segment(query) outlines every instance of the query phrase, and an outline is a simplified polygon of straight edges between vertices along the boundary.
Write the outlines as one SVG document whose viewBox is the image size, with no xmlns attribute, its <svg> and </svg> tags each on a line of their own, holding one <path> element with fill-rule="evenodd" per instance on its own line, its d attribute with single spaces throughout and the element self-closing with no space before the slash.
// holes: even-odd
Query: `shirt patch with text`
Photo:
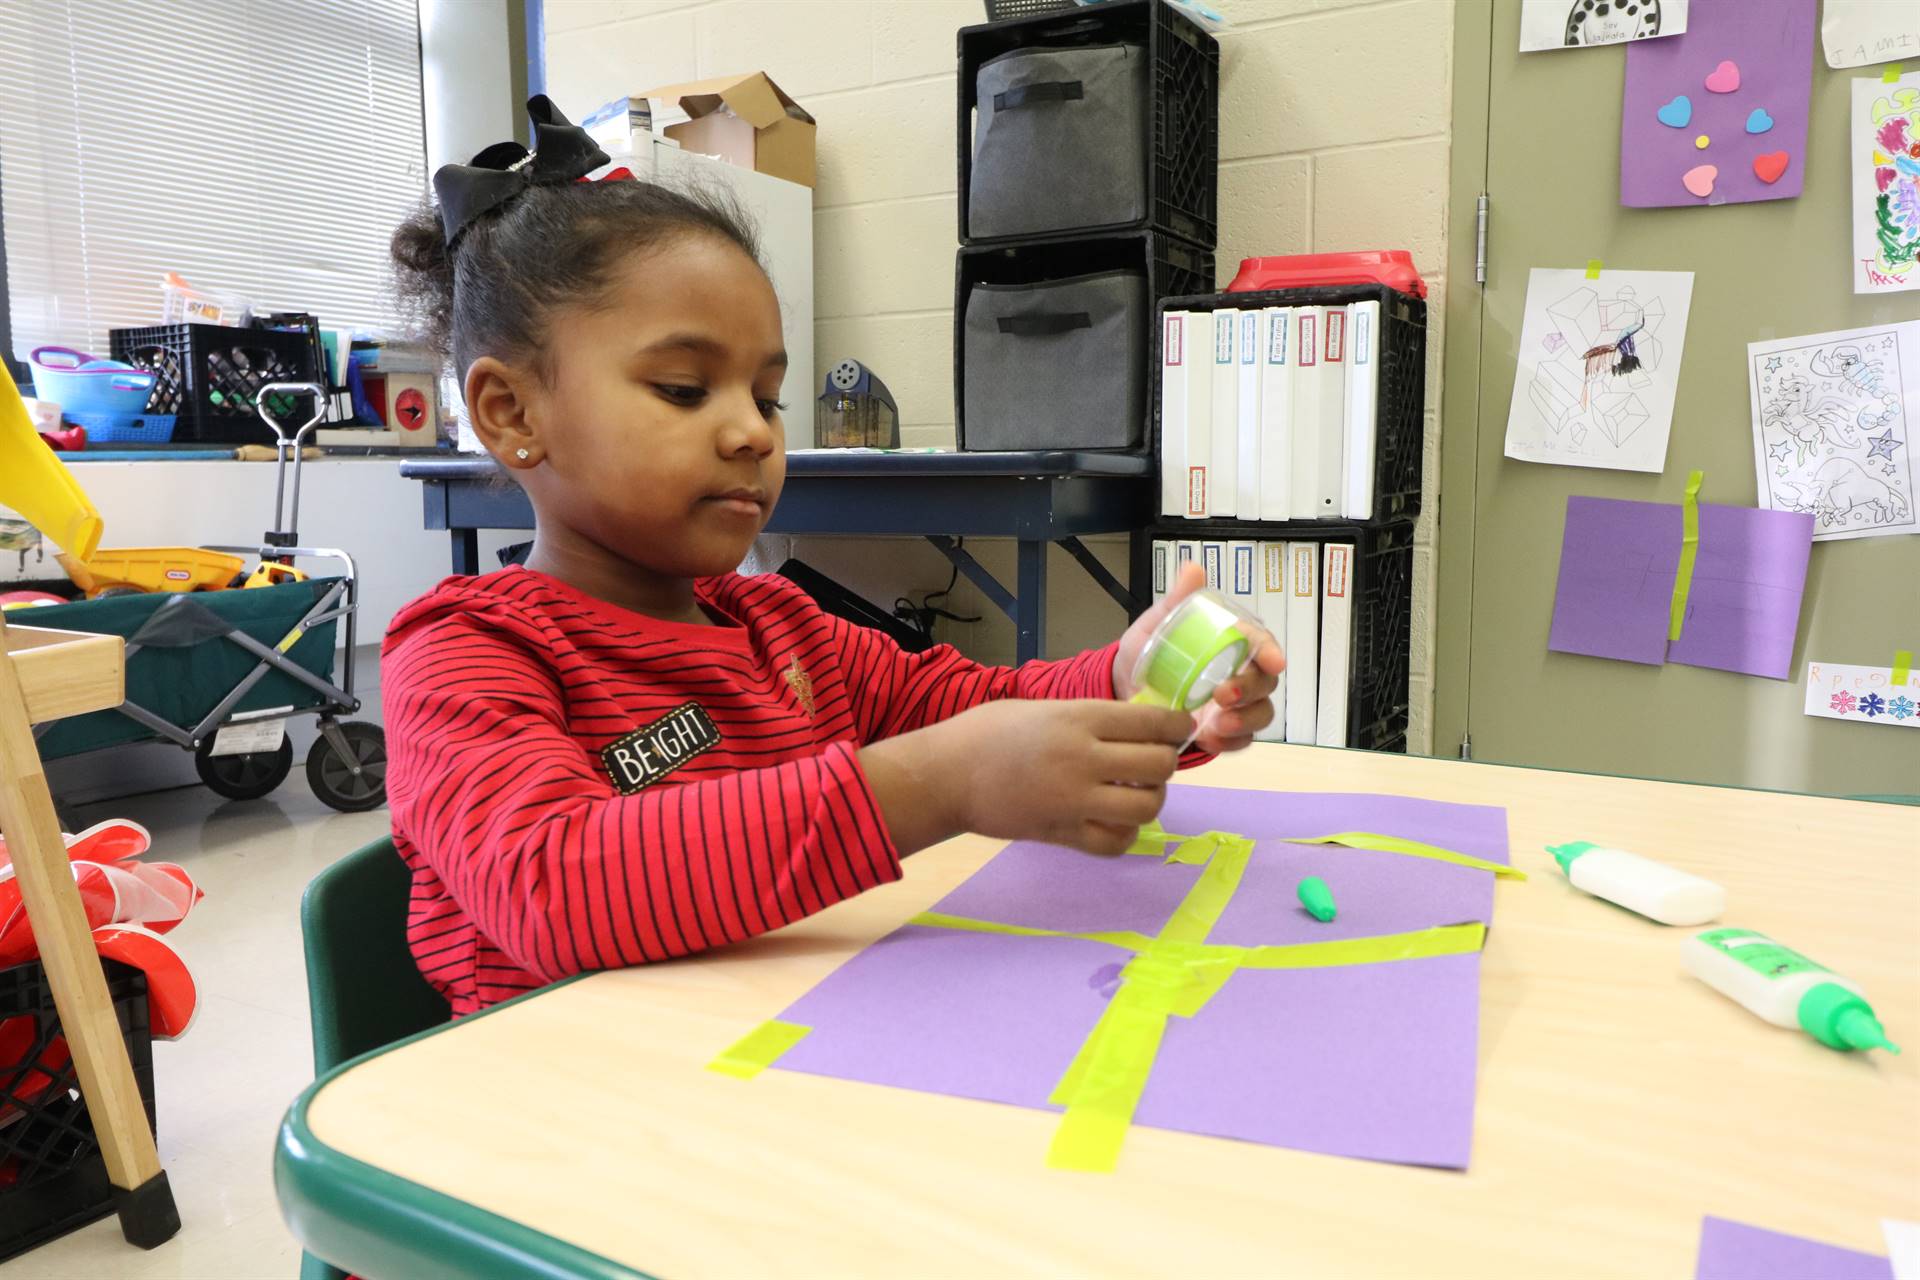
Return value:
<svg viewBox="0 0 1920 1280">
<path fill-rule="evenodd" d="M 664 778 L 695 757 L 721 744 L 720 732 L 706 711 L 695 702 L 687 702 L 664 716 L 609 743 L 600 754 L 614 786 L 622 795 L 631 795 Z"/>
</svg>

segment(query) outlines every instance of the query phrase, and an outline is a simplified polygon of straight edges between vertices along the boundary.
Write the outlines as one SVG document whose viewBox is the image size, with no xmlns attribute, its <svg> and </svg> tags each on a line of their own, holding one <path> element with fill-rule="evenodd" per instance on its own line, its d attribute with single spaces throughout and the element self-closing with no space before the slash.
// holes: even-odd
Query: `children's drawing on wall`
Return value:
<svg viewBox="0 0 1920 1280">
<path fill-rule="evenodd" d="M 1688 0 L 1523 0 L 1520 48 L 1522 52 L 1595 46 L 1681 34 L 1687 29 Z"/>
<path fill-rule="evenodd" d="M 1814 515 L 1816 541 L 1917 533 L 1910 428 L 1920 412 L 1920 320 L 1898 324 L 1749 344 L 1749 379 L 1760 506 Z"/>
<path fill-rule="evenodd" d="M 1920 289 L 1920 72 L 1912 72 L 1889 84 L 1878 78 L 1857 78 L 1852 84 L 1853 257 L 1853 289 L 1858 294 Z"/>
<path fill-rule="evenodd" d="M 1590 278 L 1587 271 L 1536 268 L 1531 272 L 1505 444 L 1506 456 L 1527 461 L 1657 473 L 1664 469 L 1694 276 L 1689 272 L 1602 271 Z"/>
</svg>

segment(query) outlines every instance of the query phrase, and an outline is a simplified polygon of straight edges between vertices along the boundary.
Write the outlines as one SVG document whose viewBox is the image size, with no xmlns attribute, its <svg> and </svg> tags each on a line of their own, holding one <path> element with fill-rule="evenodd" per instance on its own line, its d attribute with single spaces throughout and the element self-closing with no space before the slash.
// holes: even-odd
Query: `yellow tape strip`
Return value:
<svg viewBox="0 0 1920 1280">
<path fill-rule="evenodd" d="M 1481 859 L 1437 846 L 1383 834 L 1363 832 L 1346 832 L 1315 838 L 1293 838 L 1287 842 L 1320 845 L 1327 844 L 1425 858 L 1492 872 L 1498 878 L 1522 881 L 1527 879 L 1526 873 L 1512 866 Z"/>
<path fill-rule="evenodd" d="M 1887 67 L 1883 74 L 1882 83 L 1891 85 L 1897 83 L 1903 74 L 1903 65 L 1896 63 Z"/>
<path fill-rule="evenodd" d="M 1913 659 L 1912 651 L 1905 650 L 1897 650 L 1894 656 L 1894 660 L 1890 675 L 1890 684 L 1894 686 L 1902 686 L 1908 683 L 1909 675 Z"/>
<path fill-rule="evenodd" d="M 1293 969 L 1348 966 L 1469 953 L 1483 948 L 1487 928 L 1478 921 L 1390 935 L 1383 935 L 1326 942 L 1253 947 L 1240 963 L 1240 967 L 1259 969 Z"/>
<path fill-rule="evenodd" d="M 742 1079 L 751 1079 L 775 1062 L 808 1034 L 812 1028 L 776 1020 L 770 1020 L 763 1023 L 707 1064 L 708 1070 Z"/>
<path fill-rule="evenodd" d="M 1668 640 L 1672 643 L 1681 637 L 1698 547 L 1699 532 L 1698 496 L 1703 480 L 1703 471 L 1690 471 L 1683 498 L 1683 542 L 1671 601 Z"/>
<path fill-rule="evenodd" d="M 276 647 L 277 652 L 284 654 L 299 641 L 305 633 L 304 628 L 296 626 L 293 630 L 288 633 Z"/>
<path fill-rule="evenodd" d="M 1146 935 L 1132 931 L 1073 932 L 1013 925 L 924 911 L 912 917 L 906 923 L 914 925 L 1019 936 L 1069 938 L 1105 943 L 1133 950 L 1144 950 L 1154 941 Z"/>
<path fill-rule="evenodd" d="M 1591 259 L 1587 261 L 1586 274 L 1586 280 L 1598 280 L 1602 270 L 1602 259 Z"/>
<path fill-rule="evenodd" d="M 1238 962 L 1237 949 L 1205 947 L 1206 939 L 1238 887 L 1255 844 L 1246 837 L 1210 831 L 1187 845 L 1205 844 L 1209 857 L 1201 876 L 1176 909 L 1158 937 L 1123 969 L 1119 988 L 1049 1099 L 1067 1108 L 1047 1154 L 1048 1167 L 1078 1171 L 1111 1172 L 1151 1070 L 1169 1016 L 1193 1017 L 1230 977 Z"/>
<path fill-rule="evenodd" d="M 1197 882 L 1178 905 L 1157 939 L 1172 942 L 1203 943 L 1238 886 L 1255 845 L 1253 841 L 1241 836 L 1219 832 L 1209 832 L 1198 839 L 1211 841 L 1211 857 Z"/>
</svg>

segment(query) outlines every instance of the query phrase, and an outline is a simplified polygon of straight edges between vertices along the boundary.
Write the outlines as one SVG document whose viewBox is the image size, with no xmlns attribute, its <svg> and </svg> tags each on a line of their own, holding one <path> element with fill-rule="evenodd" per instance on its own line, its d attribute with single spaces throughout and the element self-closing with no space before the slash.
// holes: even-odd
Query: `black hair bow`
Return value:
<svg viewBox="0 0 1920 1280">
<path fill-rule="evenodd" d="M 433 182 L 449 249 L 479 217 L 502 207 L 534 185 L 569 183 L 583 179 L 593 170 L 610 163 L 610 157 L 579 127 L 568 121 L 546 95 L 537 95 L 528 100 L 527 110 L 533 126 L 533 151 L 511 141 L 493 144 L 474 156 L 469 164 L 447 164 L 435 173 Z"/>
</svg>

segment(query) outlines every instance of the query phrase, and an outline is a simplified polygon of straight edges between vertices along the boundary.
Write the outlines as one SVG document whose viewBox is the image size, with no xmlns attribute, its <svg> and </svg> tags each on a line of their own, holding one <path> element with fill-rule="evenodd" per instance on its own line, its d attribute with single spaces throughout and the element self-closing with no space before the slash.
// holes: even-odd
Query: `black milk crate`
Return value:
<svg viewBox="0 0 1920 1280">
<path fill-rule="evenodd" d="M 999 20 L 958 30 L 958 217 L 961 244 L 990 243 L 970 236 L 967 221 L 977 71 L 983 63 L 1006 52 L 1035 47 L 1068 47 L 1126 42 L 1145 45 L 1152 95 L 1144 137 L 1147 217 L 1131 224 L 1074 230 L 1071 234 L 1150 228 L 1211 249 L 1217 243 L 1219 46 L 1214 38 L 1163 0 L 1108 0 L 1100 5 L 1042 9 L 1045 0 L 990 0 L 989 11 Z M 1005 19 L 1002 14 L 1032 14 Z"/>
<path fill-rule="evenodd" d="M 1210 311 L 1221 308 L 1320 306 L 1366 301 L 1380 302 L 1374 515 L 1367 523 L 1411 522 L 1418 517 L 1421 506 L 1425 452 L 1426 300 L 1377 284 L 1365 284 L 1222 293 L 1166 298 L 1160 302 L 1159 322 L 1163 332 L 1168 311 Z M 1161 365 L 1156 352 L 1151 371 L 1152 440 L 1155 459 L 1160 458 Z"/>
<path fill-rule="evenodd" d="M 1214 281 L 1214 252 L 1159 233 L 1137 232 L 1092 236 L 1070 233 L 991 245 L 963 247 L 957 253 L 954 322 L 954 378 L 956 447 L 966 450 L 964 399 L 965 377 L 965 323 L 968 300 L 974 283 L 1027 284 L 1125 268 L 1143 270 L 1148 281 L 1148 314 L 1153 317 L 1146 352 L 1147 367 L 1146 428 L 1141 437 L 1157 448 L 1158 390 L 1161 299 L 1207 287 Z"/>
<path fill-rule="evenodd" d="M 1153 583 L 1152 544 L 1157 541 L 1349 542 L 1355 544 L 1347 746 L 1383 752 L 1406 752 L 1409 706 L 1414 529 L 1411 523 L 1375 524 L 1316 522 L 1263 523 L 1222 520 L 1158 520 L 1133 540 L 1134 581 Z"/>
<path fill-rule="evenodd" d="M 1077 7 L 1075 0 L 984 0 L 989 22 L 1000 22 L 1071 10 Z"/>
<path fill-rule="evenodd" d="M 254 407 L 259 389 L 269 383 L 319 381 L 322 365 L 317 332 L 230 327 L 201 324 L 176 324 L 110 330 L 110 347 L 113 358 L 153 370 L 159 375 L 146 407 L 148 414 L 178 414 L 174 441 L 246 444 L 274 444 L 274 434 L 259 418 Z M 288 405 L 279 416 L 296 426 L 305 419 L 304 406 Z"/>
<path fill-rule="evenodd" d="M 78 1083 L 77 1070 L 70 1057 L 59 1067 L 41 1062 L 61 1027 L 44 969 L 37 960 L 0 970 L 0 1026 L 9 1030 L 0 1040 L 0 1260 L 4 1260 L 114 1212 L 116 1195 Z M 146 974 L 128 965 L 108 960 L 104 965 L 110 995 L 126 1044 L 149 1125 L 155 1119 L 155 1098 Z"/>
</svg>

